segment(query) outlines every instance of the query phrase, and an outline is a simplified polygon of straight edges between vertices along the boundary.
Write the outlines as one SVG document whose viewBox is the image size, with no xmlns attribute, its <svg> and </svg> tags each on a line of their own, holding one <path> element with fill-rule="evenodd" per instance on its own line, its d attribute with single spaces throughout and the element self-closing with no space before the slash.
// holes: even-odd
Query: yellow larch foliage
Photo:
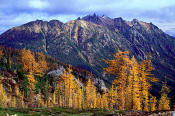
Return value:
<svg viewBox="0 0 175 116">
<path fill-rule="evenodd" d="M 52 102 L 55 107 L 56 103 L 56 91 L 54 91 L 54 93 L 52 95 Z"/>
<path fill-rule="evenodd" d="M 0 46 L 0 60 L 2 58 L 3 54 L 3 48 L 4 47 Z"/>
<path fill-rule="evenodd" d="M 152 73 L 152 72 L 154 69 L 152 66 L 151 61 L 151 57 L 149 56 L 147 56 L 147 59 L 140 62 L 139 67 L 139 74 L 140 78 L 141 90 L 140 94 L 141 98 L 142 110 L 147 111 L 149 111 L 149 93 L 150 95 L 149 90 L 151 89 L 151 85 L 150 82 L 155 82 L 159 81 L 155 78 L 154 77 Z"/>
<path fill-rule="evenodd" d="M 150 98 L 150 111 L 152 111 L 152 112 L 157 110 L 157 101 L 156 97 L 151 95 Z"/>
<path fill-rule="evenodd" d="M 159 107 L 158 105 L 159 109 L 160 110 L 170 110 L 170 98 L 168 96 L 168 92 L 169 94 L 170 90 L 167 86 L 165 81 L 162 86 L 161 93 L 161 97 L 159 101 Z"/>
<path fill-rule="evenodd" d="M 108 93 L 107 93 L 106 89 L 105 89 L 102 95 L 102 108 L 105 109 L 109 109 L 108 97 Z"/>
<path fill-rule="evenodd" d="M 75 88 L 75 84 L 74 77 L 71 73 L 72 73 L 72 70 L 70 66 L 68 69 L 68 72 L 64 71 L 63 75 L 62 75 L 60 80 L 59 78 L 58 85 L 58 94 L 60 95 L 59 100 L 60 98 L 59 102 L 61 103 L 62 101 L 63 106 L 66 107 L 73 107 L 73 97 Z"/>
<path fill-rule="evenodd" d="M 123 52 L 119 50 L 118 51 L 114 56 L 114 60 L 108 60 L 104 61 L 109 65 L 107 68 L 104 68 L 104 72 L 108 74 L 111 74 L 117 77 L 115 78 L 117 79 L 113 80 L 113 84 L 116 88 L 117 89 L 117 93 L 121 93 L 120 94 L 117 98 L 119 110 L 124 110 L 126 107 L 126 94 L 127 82 L 126 84 L 128 68 L 130 62 L 129 55 L 128 57 L 129 52 L 127 51 Z"/>
<path fill-rule="evenodd" d="M 15 94 L 16 96 L 20 96 L 20 91 L 18 86 L 16 84 L 15 87 Z"/>
<path fill-rule="evenodd" d="M 77 92 L 74 92 L 73 99 L 73 106 L 71 106 L 75 109 L 78 109 L 78 97 Z"/>
<path fill-rule="evenodd" d="M 36 68 L 36 63 L 34 55 L 32 54 L 30 50 L 26 50 L 24 49 L 22 50 L 21 51 L 21 61 L 23 65 L 23 69 L 24 71 L 29 73 L 32 74 L 35 72 Z"/>
<path fill-rule="evenodd" d="M 16 97 L 13 97 L 13 99 L 11 99 L 12 104 L 11 102 L 12 105 L 11 106 L 15 108 L 16 106 Z"/>
<path fill-rule="evenodd" d="M 47 70 L 48 68 L 46 60 L 46 57 L 43 53 L 39 52 L 37 54 L 37 61 L 36 74 L 37 75 L 41 77 Z"/>
<path fill-rule="evenodd" d="M 65 78 L 66 76 L 66 71 L 64 71 L 63 76 L 62 74 L 61 79 L 60 77 L 57 83 L 57 87 L 58 99 L 58 104 L 60 107 L 64 107 L 65 105 L 64 99 L 65 91 L 65 87 L 64 82 L 65 84 L 64 79 L 67 79 Z"/>
<path fill-rule="evenodd" d="M 102 108 L 102 103 L 101 105 L 102 101 L 102 98 L 100 93 L 98 91 L 97 96 L 96 104 L 97 108 Z"/>
<path fill-rule="evenodd" d="M 45 107 L 46 107 L 45 102 L 44 104 L 44 99 L 42 99 L 42 94 L 40 92 L 38 95 L 37 93 L 38 103 L 38 107 L 42 107 L 40 108 Z"/>
<path fill-rule="evenodd" d="M 116 89 L 113 84 L 111 88 L 110 89 L 108 97 L 109 95 L 109 108 L 112 109 L 114 108 L 115 105 L 116 107 L 117 103 L 117 94 Z"/>
<path fill-rule="evenodd" d="M 84 98 L 84 94 L 83 90 L 80 85 L 80 83 L 76 83 L 75 87 L 74 98 L 73 97 L 74 102 L 73 103 L 76 109 L 82 109 L 83 107 Z M 77 82 L 80 82 L 79 78 Z"/>
<path fill-rule="evenodd" d="M 138 73 L 138 64 L 135 58 L 133 57 L 132 56 L 130 67 L 128 79 L 128 84 L 127 91 L 129 107 L 127 108 L 137 110 L 141 110 L 141 105 L 140 90 L 140 79 Z"/>
<path fill-rule="evenodd" d="M 30 50 L 26 50 L 24 49 L 22 50 L 21 51 L 21 62 L 23 66 L 23 70 L 26 72 L 28 72 L 28 74 L 26 76 L 28 80 L 30 87 L 32 87 L 33 90 L 35 88 L 34 83 L 35 85 L 36 81 L 33 75 L 34 75 L 34 74 L 36 70 L 36 63 L 34 55 L 32 54 Z"/>
<path fill-rule="evenodd" d="M 80 87 L 79 86 L 77 90 L 78 92 L 77 91 L 78 99 L 78 108 L 81 109 L 83 108 L 84 100 L 84 92 L 82 88 Z"/>
<path fill-rule="evenodd" d="M 17 107 L 21 107 L 24 108 L 25 106 L 24 101 L 24 97 L 22 96 L 24 96 L 20 91 L 18 86 L 16 84 L 15 87 L 15 91 L 16 99 L 13 100 L 16 100 L 16 105 Z"/>
<path fill-rule="evenodd" d="M 64 100 L 63 102 L 63 96 L 59 95 L 59 107 L 63 107 L 64 106 L 63 104 Z"/>
<path fill-rule="evenodd" d="M 88 80 L 86 84 L 86 105 L 87 109 L 96 108 L 96 99 L 97 101 L 96 96 L 96 87 L 95 87 L 93 82 L 89 79 Z"/>
<path fill-rule="evenodd" d="M 32 87 L 30 88 L 34 90 L 35 88 L 36 81 L 34 75 L 30 74 L 27 74 L 26 76 L 28 80 L 29 86 Z"/>
<path fill-rule="evenodd" d="M 8 99 L 5 91 L 3 85 L 1 81 L 0 82 L 0 106 L 2 107 L 6 107 L 7 105 L 7 103 Z"/>
</svg>

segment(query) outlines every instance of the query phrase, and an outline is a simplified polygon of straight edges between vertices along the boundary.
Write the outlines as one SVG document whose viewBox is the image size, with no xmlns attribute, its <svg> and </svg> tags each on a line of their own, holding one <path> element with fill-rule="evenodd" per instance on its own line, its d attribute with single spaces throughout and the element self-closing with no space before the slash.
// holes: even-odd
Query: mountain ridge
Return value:
<svg viewBox="0 0 175 116">
<path fill-rule="evenodd" d="M 153 63 L 155 70 L 156 77 L 160 77 L 163 81 L 165 74 L 171 77 L 169 80 L 170 84 L 174 85 L 173 76 L 175 73 L 175 40 L 170 36 L 166 34 L 160 29 L 152 23 L 148 23 L 134 19 L 131 21 L 124 21 L 121 17 L 113 19 L 105 16 L 98 16 L 95 14 L 93 15 L 87 15 L 87 16 L 63 23 L 57 20 L 45 21 L 39 20 L 30 22 L 21 26 L 15 27 L 11 29 L 0 35 L 0 45 L 11 47 L 31 49 L 33 51 L 40 51 L 53 57 L 54 57 L 63 62 L 69 64 L 88 70 L 94 73 L 99 76 L 103 76 L 102 68 L 106 66 L 103 59 L 111 58 L 112 60 L 113 55 L 119 47 L 122 50 L 129 50 L 131 54 L 135 56 L 138 61 L 145 59 L 147 53 L 151 53 L 153 58 Z M 106 81 L 111 79 L 104 78 Z"/>
</svg>

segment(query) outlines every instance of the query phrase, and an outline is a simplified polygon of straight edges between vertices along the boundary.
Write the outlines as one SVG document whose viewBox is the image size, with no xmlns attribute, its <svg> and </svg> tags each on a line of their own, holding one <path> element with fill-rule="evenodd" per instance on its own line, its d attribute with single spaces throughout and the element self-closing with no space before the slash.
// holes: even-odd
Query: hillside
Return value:
<svg viewBox="0 0 175 116">
<path fill-rule="evenodd" d="M 109 66 L 103 69 L 106 74 L 110 74 L 116 77 L 116 78 L 112 80 L 112 86 L 107 89 L 102 79 L 96 77 L 91 73 L 85 70 L 80 69 L 60 62 L 40 52 L 32 52 L 29 50 L 23 49 L 9 48 L 0 46 L 0 107 L 2 112 L 17 113 L 20 115 L 25 114 L 29 114 L 33 112 L 33 114 L 46 114 L 48 113 L 44 112 L 45 108 L 49 110 L 48 114 L 75 114 L 80 114 L 84 113 L 92 114 L 92 111 L 96 116 L 96 113 L 100 115 L 111 114 L 129 113 L 136 114 L 147 114 L 151 112 L 174 109 L 171 104 L 173 102 L 168 95 L 169 91 L 170 92 L 166 82 L 162 83 L 162 88 L 160 92 L 161 93 L 160 98 L 149 91 L 153 88 L 152 84 L 158 82 L 159 80 L 153 76 L 152 72 L 154 69 L 152 66 L 151 56 L 146 56 L 146 59 L 139 62 L 127 51 L 123 51 L 119 50 L 114 55 L 114 59 L 112 60 L 108 59 L 104 61 Z M 56 108 L 59 111 L 61 112 L 55 112 Z"/>
<path fill-rule="evenodd" d="M 103 76 L 102 67 L 107 66 L 102 59 L 113 58 L 112 54 L 114 54 L 119 47 L 122 50 L 129 50 L 131 54 L 139 61 L 144 59 L 149 52 L 152 56 L 153 65 L 156 70 L 155 71 L 156 77 L 160 78 L 160 80 L 164 80 L 165 75 L 167 76 L 168 82 L 172 88 L 175 83 L 174 77 L 175 73 L 175 39 L 170 36 L 166 34 L 156 26 L 151 23 L 148 23 L 135 19 L 131 21 L 126 21 L 121 18 L 114 18 L 114 19 L 104 16 L 97 16 L 95 13 L 94 15 L 90 15 L 65 23 L 63 23 L 57 20 L 45 21 L 39 20 L 33 21 L 23 25 L 11 29 L 0 35 L 0 45 L 16 48 L 23 48 L 30 49 L 36 52 L 40 51 L 47 55 L 51 56 L 67 64 L 71 64 L 74 66 L 88 70 L 99 76 Z M 106 80 L 111 83 L 111 78 L 102 77 Z"/>
</svg>

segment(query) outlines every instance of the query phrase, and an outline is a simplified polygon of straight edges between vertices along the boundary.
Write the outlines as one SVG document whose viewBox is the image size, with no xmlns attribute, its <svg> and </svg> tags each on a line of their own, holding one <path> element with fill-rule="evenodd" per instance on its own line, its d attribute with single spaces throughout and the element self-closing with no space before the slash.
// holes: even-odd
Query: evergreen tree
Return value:
<svg viewBox="0 0 175 116">
<path fill-rule="evenodd" d="M 23 86 L 24 92 L 24 96 L 27 97 L 28 95 L 28 81 L 26 77 L 24 75 Z"/>
</svg>

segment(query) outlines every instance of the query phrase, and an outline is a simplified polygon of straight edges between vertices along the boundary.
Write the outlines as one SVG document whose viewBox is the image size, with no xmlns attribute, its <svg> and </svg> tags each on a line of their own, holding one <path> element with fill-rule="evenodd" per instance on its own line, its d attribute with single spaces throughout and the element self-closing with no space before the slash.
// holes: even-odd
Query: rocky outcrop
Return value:
<svg viewBox="0 0 175 116">
<path fill-rule="evenodd" d="M 147 116 L 174 116 L 175 114 L 175 112 L 173 111 L 161 111 L 163 112 L 153 113 L 152 113 Z"/>
<path fill-rule="evenodd" d="M 85 87 L 86 83 L 89 78 L 92 80 L 90 81 L 93 81 L 95 86 L 97 87 L 98 91 L 104 91 L 105 89 L 108 90 L 105 85 L 104 81 L 101 79 L 91 76 L 92 77 L 87 77 L 79 76 L 79 79 L 76 79 L 78 78 L 74 76 L 74 79 L 76 83 L 80 85 L 83 89 L 85 92 L 86 88 Z M 59 69 L 48 72 L 48 74 L 47 74 L 50 80 L 51 78 L 53 81 L 53 86 L 56 87 L 57 82 L 60 77 L 61 77 L 65 70 L 64 67 L 61 66 Z M 82 82 L 82 81 L 79 80 L 86 80 Z M 75 75 L 79 75 L 81 74 L 77 74 Z M 75 74 L 74 71 L 73 73 Z"/>
</svg>

